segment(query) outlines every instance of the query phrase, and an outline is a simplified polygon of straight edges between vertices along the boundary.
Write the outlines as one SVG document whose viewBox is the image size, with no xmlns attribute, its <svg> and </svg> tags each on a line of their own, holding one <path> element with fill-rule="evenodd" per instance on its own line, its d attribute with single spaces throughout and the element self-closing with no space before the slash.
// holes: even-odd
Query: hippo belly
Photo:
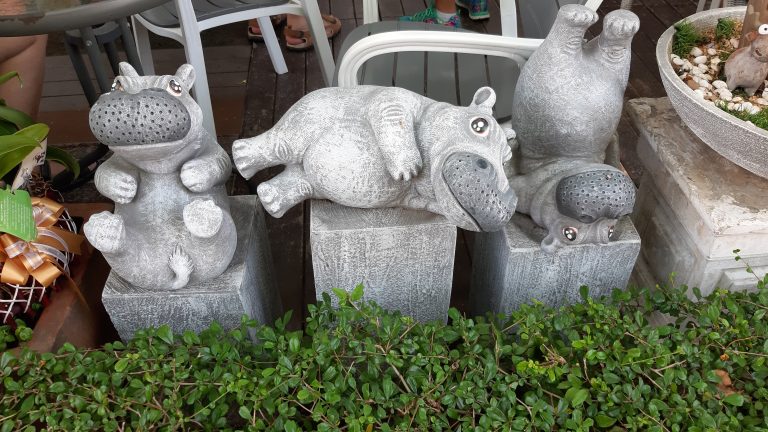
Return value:
<svg viewBox="0 0 768 432">
<path fill-rule="evenodd" d="M 317 195 L 322 196 L 343 205 L 364 208 L 391 206 L 399 203 L 410 187 L 410 183 L 394 180 L 387 171 L 383 157 L 370 130 L 363 129 L 362 133 L 353 134 L 347 133 L 328 135 L 308 147 L 303 158 L 303 167 L 308 179 L 312 184 Z"/>
<path fill-rule="evenodd" d="M 122 276 L 136 285 L 146 287 L 167 285 L 176 277 L 168 264 L 169 258 L 176 247 L 180 246 L 192 261 L 194 268 L 190 281 L 207 280 L 206 275 L 219 274 L 225 270 L 234 252 L 236 241 L 234 223 L 229 213 L 225 212 L 223 225 L 230 225 L 232 229 L 221 229 L 220 233 L 234 233 L 230 238 L 200 239 L 193 237 L 184 224 L 183 215 L 184 206 L 198 198 L 210 198 L 221 208 L 227 210 L 229 206 L 222 186 L 217 186 L 206 193 L 193 193 L 182 184 L 178 173 L 156 174 L 141 172 L 139 182 L 141 186 L 134 200 L 129 203 L 116 205 L 115 213 L 123 217 L 126 225 L 126 242 L 144 245 L 141 249 L 131 251 L 135 265 L 123 272 Z M 226 251 L 230 256 L 222 256 L 222 244 L 230 245 Z"/>
</svg>

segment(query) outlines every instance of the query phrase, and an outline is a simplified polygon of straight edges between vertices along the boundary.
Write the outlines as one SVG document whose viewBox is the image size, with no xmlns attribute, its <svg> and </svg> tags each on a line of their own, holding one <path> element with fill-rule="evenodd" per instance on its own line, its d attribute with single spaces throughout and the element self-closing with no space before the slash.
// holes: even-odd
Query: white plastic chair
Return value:
<svg viewBox="0 0 768 432">
<path fill-rule="evenodd" d="M 184 46 L 187 60 L 196 70 L 196 78 L 193 93 L 203 112 L 205 128 L 215 137 L 215 128 L 200 33 L 209 29 L 236 22 L 258 19 L 259 24 L 275 71 L 280 75 L 288 71 L 269 16 L 287 13 L 305 16 L 307 20 L 325 82 L 330 85 L 335 67 L 317 0 L 174 0 L 133 17 L 134 31 L 139 55 L 145 74 L 154 74 L 154 65 L 149 42 L 148 31 L 177 41 Z"/>
<path fill-rule="evenodd" d="M 745 0 L 711 0 L 708 9 L 714 9 L 723 7 L 740 6 L 746 5 L 747 1 Z M 699 0 L 697 7 L 697 12 L 703 11 L 706 7 L 707 0 Z"/>
<path fill-rule="evenodd" d="M 452 31 L 446 27 L 416 23 L 375 22 L 378 18 L 376 0 L 364 0 L 364 20 L 371 22 L 353 31 L 345 42 L 338 59 L 335 82 L 340 87 L 349 87 L 361 84 L 396 85 L 424 94 L 434 99 L 456 104 L 466 105 L 479 86 L 488 85 L 496 89 L 497 101 L 494 115 L 500 120 L 511 114 L 511 104 L 515 84 L 520 68 L 541 43 L 543 39 L 517 38 L 517 6 L 515 0 L 501 0 L 502 36 L 462 31 Z M 383 84 L 380 78 L 390 72 L 400 73 L 401 63 L 409 70 L 418 75 L 413 81 L 398 76 Z M 436 78 L 443 81 L 439 84 L 450 88 L 443 92 L 431 93 L 429 81 Z M 589 0 L 583 3 L 595 11 L 600 5 L 602 0 Z M 382 63 L 382 58 L 391 53 L 398 53 L 398 60 Z M 369 80 L 363 76 L 363 67 L 368 76 L 369 70 L 380 76 Z M 406 30 L 420 25 L 430 30 Z M 484 56 L 482 61 L 475 57 L 467 58 L 464 54 Z M 454 61 L 454 53 L 458 75 L 454 75 L 454 66 L 449 62 Z M 450 78 L 441 77 L 447 72 Z M 544 0 L 523 0 L 540 2 Z M 551 18 L 550 25 L 554 20 L 554 14 Z"/>
</svg>

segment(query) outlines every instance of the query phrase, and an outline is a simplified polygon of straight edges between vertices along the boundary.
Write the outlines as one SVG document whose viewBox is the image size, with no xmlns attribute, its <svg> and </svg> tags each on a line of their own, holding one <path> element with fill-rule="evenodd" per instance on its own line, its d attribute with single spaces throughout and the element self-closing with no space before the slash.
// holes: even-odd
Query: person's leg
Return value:
<svg viewBox="0 0 768 432">
<path fill-rule="evenodd" d="M 37 35 L 39 36 L 7 37 L 0 38 L 0 74 L 14 71 L 18 72 L 23 82 L 23 87 L 14 82 L 8 82 L 0 86 L 0 98 L 5 100 L 6 105 L 24 112 L 35 118 L 37 114 L 41 97 L 44 72 L 47 35 Z"/>
<path fill-rule="evenodd" d="M 411 16 L 400 17 L 401 21 L 421 22 L 439 24 L 454 27 L 460 27 L 460 21 L 457 12 L 455 0 L 435 0 L 433 5 L 429 7 L 425 10 Z"/>
</svg>

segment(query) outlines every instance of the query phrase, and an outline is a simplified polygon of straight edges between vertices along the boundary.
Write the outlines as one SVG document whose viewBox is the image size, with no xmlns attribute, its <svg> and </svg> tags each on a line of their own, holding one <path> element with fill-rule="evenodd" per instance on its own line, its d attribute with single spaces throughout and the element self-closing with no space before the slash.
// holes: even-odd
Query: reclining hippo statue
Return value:
<svg viewBox="0 0 768 432">
<path fill-rule="evenodd" d="M 372 86 L 361 86 L 352 88 L 325 88 L 310 93 L 297 102 L 272 129 L 255 137 L 234 141 L 233 156 L 236 168 L 248 179 L 261 169 L 286 164 L 285 170 L 274 178 L 259 185 L 257 191 L 265 209 L 275 217 L 280 217 L 290 208 L 308 198 L 328 199 L 343 205 L 362 208 L 395 207 L 427 210 L 444 216 L 455 225 L 472 231 L 493 231 L 501 229 L 514 213 L 517 199 L 504 174 L 503 163 L 512 156 L 506 133 L 492 117 L 492 107 L 496 98 L 494 91 L 486 87 L 478 89 L 469 107 L 459 107 L 435 101 L 404 89 Z"/>
<path fill-rule="evenodd" d="M 128 63 L 120 63 L 121 76 L 116 78 L 112 91 L 102 95 L 90 111 L 89 120 L 92 131 L 98 140 L 107 145 L 115 154 L 98 168 L 95 178 L 96 187 L 102 194 L 115 202 L 115 213 L 103 212 L 93 215 L 84 227 L 85 234 L 94 247 L 102 252 L 115 273 L 133 285 L 145 289 L 179 289 L 192 282 L 212 279 L 224 272 L 233 256 L 236 244 L 236 229 L 229 212 L 229 202 L 223 185 L 231 173 L 231 163 L 227 154 L 202 127 L 202 111 L 189 94 L 194 80 L 194 69 L 189 65 L 182 65 L 173 76 L 139 76 Z"/>
</svg>

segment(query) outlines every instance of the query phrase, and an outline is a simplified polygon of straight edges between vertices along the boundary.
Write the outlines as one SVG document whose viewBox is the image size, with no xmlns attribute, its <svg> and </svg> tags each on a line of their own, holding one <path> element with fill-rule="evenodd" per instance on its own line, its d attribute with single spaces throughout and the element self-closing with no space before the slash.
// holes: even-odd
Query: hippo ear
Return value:
<svg viewBox="0 0 768 432">
<path fill-rule="evenodd" d="M 482 87 L 477 90 L 469 107 L 475 107 L 479 108 L 484 111 L 491 113 L 496 100 L 496 95 L 493 89 L 489 87 Z"/>
<path fill-rule="evenodd" d="M 751 31 L 745 35 L 746 38 L 750 43 L 754 41 L 758 36 L 758 32 L 756 31 Z"/>
<path fill-rule="evenodd" d="M 174 75 L 180 79 L 185 90 L 188 91 L 192 88 L 195 78 L 195 72 L 193 67 L 189 64 L 184 64 L 180 66 Z"/>
<path fill-rule="evenodd" d="M 134 69 L 130 63 L 125 62 L 121 62 L 119 63 L 119 67 L 120 75 L 121 75 L 125 77 L 139 77 L 139 75 L 135 69 Z"/>
</svg>

